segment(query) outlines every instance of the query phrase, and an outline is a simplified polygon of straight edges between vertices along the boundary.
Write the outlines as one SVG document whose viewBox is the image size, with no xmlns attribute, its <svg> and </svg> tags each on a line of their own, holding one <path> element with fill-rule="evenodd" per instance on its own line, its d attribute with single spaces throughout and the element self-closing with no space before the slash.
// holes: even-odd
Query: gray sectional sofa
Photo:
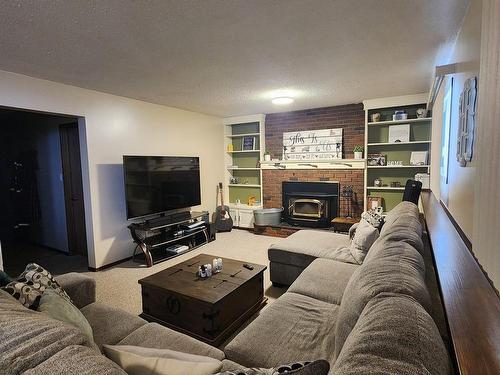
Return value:
<svg viewBox="0 0 500 375">
<path fill-rule="evenodd" d="M 185 335 L 117 309 L 95 302 L 95 283 L 91 278 L 78 274 L 61 275 L 57 279 L 83 313 L 92 327 L 96 344 L 100 347 L 104 344 L 117 344 L 169 349 L 194 354 L 208 356 L 222 361 L 224 370 L 233 370 L 245 367 L 268 367 L 304 360 L 327 359 L 331 364 L 330 374 L 449 374 L 452 369 L 447 349 L 442 337 L 446 329 L 437 329 L 444 322 L 430 256 L 422 240 L 422 231 L 417 206 L 404 202 L 388 216 L 379 238 L 371 247 L 362 265 L 336 260 L 323 248 L 302 253 L 298 247 L 291 254 L 279 254 L 275 247 L 269 251 L 269 258 L 283 256 L 302 272 L 295 270 L 289 278 L 291 285 L 287 292 L 266 308 L 222 350 L 213 347 Z M 22 306 L 9 295 L 0 290 L 0 358 L 2 374 L 124 374 L 123 370 L 109 360 L 77 329 Z M 322 238 L 318 243 L 327 246 L 329 242 Z M 314 234 L 306 243 L 315 243 Z"/>
<path fill-rule="evenodd" d="M 126 375 L 126 373 L 113 362 L 105 357 L 78 329 L 51 318 L 42 313 L 28 309 L 4 291 L 0 290 L 0 375 L 19 374 L 85 374 Z M 237 364 L 225 359 L 224 353 L 220 350 L 183 334 L 154 323 L 149 323 L 139 317 L 109 306 L 95 302 L 95 282 L 92 278 L 73 272 L 56 278 L 89 322 L 93 330 L 95 343 L 100 348 L 104 344 L 120 344 L 172 350 L 211 357 L 222 361 L 224 371 L 239 368 Z"/>
<path fill-rule="evenodd" d="M 300 231 L 268 249 L 269 259 L 277 268 L 279 283 L 292 282 L 287 292 L 269 306 L 224 348 L 226 357 L 245 366 L 268 366 L 300 359 L 324 358 L 331 363 L 330 374 L 449 374 L 452 369 L 447 349 L 443 316 L 429 249 L 424 244 L 418 207 L 412 203 L 403 202 L 390 212 L 378 238 L 369 250 L 362 265 L 353 264 L 337 257 L 339 247 L 344 246 L 350 237 L 318 231 Z M 332 235 L 329 243 L 326 235 Z"/>
</svg>

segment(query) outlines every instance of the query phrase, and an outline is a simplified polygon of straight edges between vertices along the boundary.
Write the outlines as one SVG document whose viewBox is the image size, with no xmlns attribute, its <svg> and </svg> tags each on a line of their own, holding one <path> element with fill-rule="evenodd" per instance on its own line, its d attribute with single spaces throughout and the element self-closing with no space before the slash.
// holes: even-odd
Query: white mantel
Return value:
<svg viewBox="0 0 500 375">
<path fill-rule="evenodd" d="M 292 169 L 296 170 L 313 169 L 359 169 L 364 170 L 366 167 L 366 159 L 329 159 L 327 160 L 283 160 L 265 161 L 261 161 L 261 169 L 266 170 Z"/>
</svg>

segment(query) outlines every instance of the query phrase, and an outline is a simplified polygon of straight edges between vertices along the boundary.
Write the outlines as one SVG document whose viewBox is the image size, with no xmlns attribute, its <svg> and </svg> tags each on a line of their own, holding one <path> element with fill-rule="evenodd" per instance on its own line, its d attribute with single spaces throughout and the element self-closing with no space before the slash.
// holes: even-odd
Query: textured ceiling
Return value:
<svg viewBox="0 0 500 375">
<path fill-rule="evenodd" d="M 454 39 L 466 11 L 468 0 L 174 0 L 140 1 L 136 0 L 64 1 L 11 0 L 3 2 L 0 11 L 0 69 L 151 102 L 222 116 L 263 113 L 345 104 L 378 97 L 418 93 L 428 91 L 437 55 Z M 278 107 L 270 103 L 273 90 L 289 89 L 297 99 L 292 106 Z"/>
</svg>

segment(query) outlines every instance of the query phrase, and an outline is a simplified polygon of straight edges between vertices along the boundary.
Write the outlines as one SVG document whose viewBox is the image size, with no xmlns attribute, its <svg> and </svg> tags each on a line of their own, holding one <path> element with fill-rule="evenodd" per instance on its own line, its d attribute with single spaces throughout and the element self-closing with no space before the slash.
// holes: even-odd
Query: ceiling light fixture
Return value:
<svg viewBox="0 0 500 375">
<path fill-rule="evenodd" d="M 272 103 L 276 105 L 285 105 L 290 104 L 294 102 L 294 99 L 290 97 L 277 97 L 272 99 Z"/>
</svg>

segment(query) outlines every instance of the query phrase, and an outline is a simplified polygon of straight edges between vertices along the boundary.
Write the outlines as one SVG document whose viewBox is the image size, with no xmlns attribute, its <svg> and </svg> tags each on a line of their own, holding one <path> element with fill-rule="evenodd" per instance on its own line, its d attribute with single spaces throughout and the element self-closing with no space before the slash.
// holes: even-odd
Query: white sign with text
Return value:
<svg viewBox="0 0 500 375">
<path fill-rule="evenodd" d="M 320 130 L 314 130 L 294 132 L 287 132 L 283 133 L 283 160 L 307 160 L 342 159 L 342 129 L 322 129 Z"/>
</svg>

